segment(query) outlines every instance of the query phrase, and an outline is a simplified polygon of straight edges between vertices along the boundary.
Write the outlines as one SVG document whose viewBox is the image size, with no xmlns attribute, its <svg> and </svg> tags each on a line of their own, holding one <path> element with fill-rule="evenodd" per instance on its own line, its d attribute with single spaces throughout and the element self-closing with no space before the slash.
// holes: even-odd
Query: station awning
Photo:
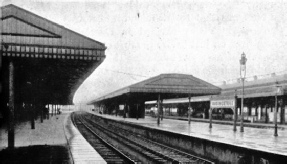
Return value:
<svg viewBox="0 0 287 164">
<path fill-rule="evenodd" d="M 2 64 L 3 92 L 5 96 L 5 104 L 8 100 L 8 82 L 9 63 L 12 61 L 14 65 L 15 89 L 15 101 L 20 102 L 18 103 L 36 101 L 44 103 L 65 104 L 71 104 L 74 93 L 79 86 L 104 60 L 106 47 L 103 43 L 97 41 L 70 30 L 58 24 L 37 15 L 14 5 L 8 5 L 1 8 L 1 17 L 0 21 L 1 27 L 1 44 L 0 48 L 2 60 Z"/>
<path fill-rule="evenodd" d="M 171 99 L 164 99 L 162 103 L 165 104 L 183 103 L 189 103 L 189 98 L 187 97 L 183 98 L 179 98 Z M 195 96 L 197 97 L 192 97 L 190 98 L 190 102 L 201 102 L 210 101 L 211 97 L 212 96 Z M 149 101 L 145 102 L 145 104 L 154 104 L 158 102 L 156 101 Z"/>
<path fill-rule="evenodd" d="M 213 85 L 195 77 L 191 75 L 179 74 L 162 74 L 157 76 L 156 76 L 135 84 L 129 86 L 121 89 L 96 99 L 93 103 L 122 96 L 126 94 L 132 95 L 135 97 L 139 97 L 145 100 L 153 100 L 157 99 L 157 95 L 160 94 L 163 99 L 166 98 L 185 97 L 192 96 L 210 95 L 219 94 L 221 90 L 220 88 Z"/>
</svg>

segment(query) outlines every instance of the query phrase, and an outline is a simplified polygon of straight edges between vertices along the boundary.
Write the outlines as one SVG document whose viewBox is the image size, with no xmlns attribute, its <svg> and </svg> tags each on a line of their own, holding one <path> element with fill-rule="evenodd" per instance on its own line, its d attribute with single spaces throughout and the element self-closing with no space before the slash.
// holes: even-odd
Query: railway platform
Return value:
<svg viewBox="0 0 287 164">
<path fill-rule="evenodd" d="M 201 138 L 216 142 L 232 145 L 249 149 L 257 150 L 265 152 L 287 156 L 287 139 L 286 141 L 287 133 L 286 126 L 281 124 L 279 129 L 278 127 L 278 135 L 276 138 L 274 135 L 274 130 L 271 125 L 258 124 L 258 123 L 254 126 L 249 126 L 244 128 L 244 132 L 240 132 L 240 128 L 238 125 L 236 133 L 233 130 L 233 125 L 224 124 L 214 124 L 210 130 L 209 123 L 205 122 L 192 121 L 190 126 L 186 120 L 166 119 L 162 120 L 158 126 L 157 122 L 157 118 L 147 116 L 146 118 L 142 119 L 128 118 L 124 118 L 119 116 L 109 115 L 100 115 L 107 118 L 129 122 L 152 128 L 168 131 L 181 134 L 198 138 Z"/>
<path fill-rule="evenodd" d="M 102 157 L 92 148 L 74 126 L 71 121 L 68 113 L 62 113 L 62 114 L 51 117 L 47 120 L 45 120 L 41 124 L 39 119 L 35 121 L 35 129 L 31 129 L 30 122 L 25 122 L 18 124 L 15 128 L 15 149 L 7 149 L 8 144 L 7 131 L 5 127 L 1 127 L 0 132 L 0 155 L 1 163 L 69 163 L 97 163 L 102 164 L 106 163 Z"/>
</svg>

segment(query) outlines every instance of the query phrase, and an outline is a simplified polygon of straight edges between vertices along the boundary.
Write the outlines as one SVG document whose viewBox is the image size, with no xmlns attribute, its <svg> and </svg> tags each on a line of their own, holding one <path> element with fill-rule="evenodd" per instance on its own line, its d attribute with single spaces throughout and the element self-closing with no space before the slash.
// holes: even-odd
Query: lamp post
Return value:
<svg viewBox="0 0 287 164">
<path fill-rule="evenodd" d="M 236 128 L 237 114 L 237 90 L 235 90 L 234 103 L 234 125 L 233 130 L 234 132 L 238 130 Z"/>
<path fill-rule="evenodd" d="M 275 125 L 274 130 L 274 136 L 277 137 L 278 136 L 278 132 L 277 128 L 278 130 L 277 121 L 277 114 L 278 104 L 277 95 L 281 93 L 281 86 L 278 85 L 278 82 L 276 82 L 276 89 L 275 98 L 275 102 L 274 117 L 274 125 L 275 123 L 274 127 Z"/>
<path fill-rule="evenodd" d="M 240 75 L 242 82 L 242 92 L 241 107 L 241 117 L 240 132 L 244 132 L 243 122 L 244 118 L 244 84 L 246 73 L 246 65 L 247 59 L 245 53 L 244 55 L 244 51 L 241 55 L 240 64 Z"/>
</svg>

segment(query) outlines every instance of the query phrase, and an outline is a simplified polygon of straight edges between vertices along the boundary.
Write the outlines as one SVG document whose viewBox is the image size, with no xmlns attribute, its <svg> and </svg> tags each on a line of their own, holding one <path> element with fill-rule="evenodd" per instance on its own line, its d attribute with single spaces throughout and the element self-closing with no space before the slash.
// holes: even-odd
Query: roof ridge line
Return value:
<svg viewBox="0 0 287 164">
<path fill-rule="evenodd" d="M 105 50 L 107 48 L 104 43 L 102 43 L 98 41 L 88 37 L 84 35 L 69 29 L 59 24 L 48 19 L 38 15 L 34 13 L 23 8 L 17 6 L 13 4 L 9 4 L 9 5 L 2 6 L 1 9 L 1 13 L 4 8 L 14 7 L 22 11 L 32 15 L 38 18 L 42 19 L 51 23 L 65 30 L 67 30 L 81 36 L 82 37 L 83 37 L 89 40 L 97 43 L 103 45 L 101 46 L 105 46 Z"/>
</svg>

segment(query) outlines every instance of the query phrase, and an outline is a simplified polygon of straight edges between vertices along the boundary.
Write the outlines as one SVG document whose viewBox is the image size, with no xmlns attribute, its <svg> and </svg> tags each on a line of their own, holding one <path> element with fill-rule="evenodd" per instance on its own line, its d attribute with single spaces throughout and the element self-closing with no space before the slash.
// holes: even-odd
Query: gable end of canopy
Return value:
<svg viewBox="0 0 287 164">
<path fill-rule="evenodd" d="M 130 86 L 131 91 L 136 92 L 146 92 L 167 93 L 182 93 L 201 94 L 219 94 L 221 90 L 220 88 L 206 82 L 195 77 L 191 75 L 177 74 L 161 74 L 161 75 L 148 79 Z"/>
<path fill-rule="evenodd" d="M 52 58 L 84 60 L 95 60 L 100 61 L 105 58 L 105 54 L 106 46 L 102 43 L 82 35 L 66 28 L 53 22 L 28 11 L 13 5 L 8 5 L 1 8 L 1 13 L 0 17 L 1 25 L 1 51 L 3 52 L 3 56 L 13 57 L 38 58 Z"/>
</svg>

